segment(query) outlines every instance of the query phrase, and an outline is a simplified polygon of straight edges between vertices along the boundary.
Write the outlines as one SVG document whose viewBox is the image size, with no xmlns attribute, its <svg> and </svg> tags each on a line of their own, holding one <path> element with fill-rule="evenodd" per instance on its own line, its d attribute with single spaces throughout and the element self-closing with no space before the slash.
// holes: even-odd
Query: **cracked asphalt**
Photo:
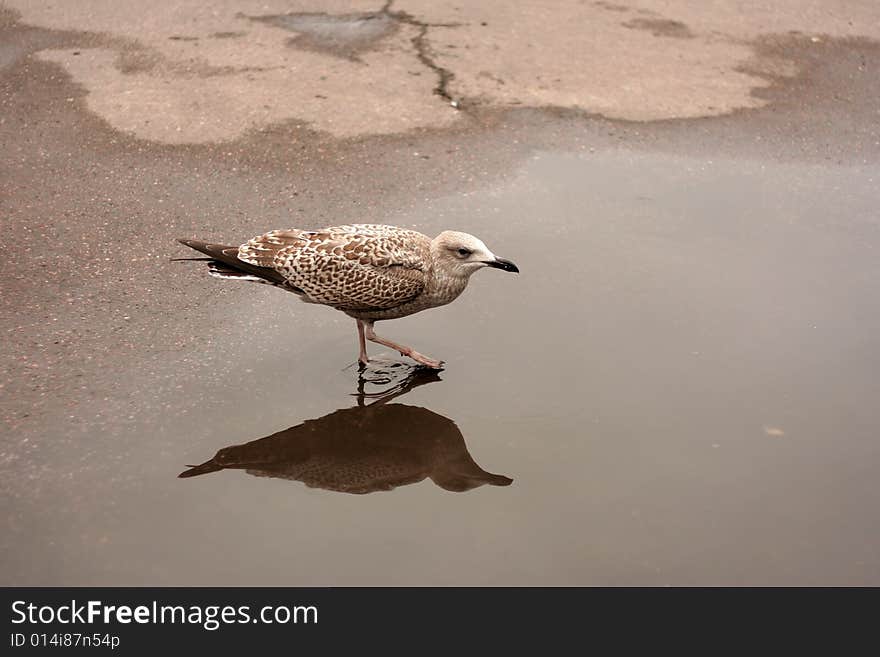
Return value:
<svg viewBox="0 0 880 657">
<path fill-rule="evenodd" d="M 756 91 L 770 86 L 769 76 L 785 78 L 797 75 L 797 63 L 787 56 L 769 56 L 756 48 L 763 38 L 805 35 L 812 39 L 878 38 L 875 8 L 868 2 L 803 3 L 791 0 L 749 12 L 732 1 L 704 11 L 687 2 L 531 2 L 527 3 L 485 2 L 467 8 L 437 2 L 316 2 L 262 1 L 165 3 L 167 9 L 144 17 L 135 2 L 81 2 L 60 11 L 49 1 L 8 0 L 7 19 L 51 31 L 58 45 L 38 49 L 33 59 L 55 63 L 88 92 L 85 106 L 119 131 L 145 140 L 171 144 L 193 144 L 232 140 L 279 123 L 290 123 L 338 137 L 401 133 L 418 129 L 472 126 L 477 110 L 516 107 L 558 107 L 611 118 L 640 121 L 727 115 L 736 110 L 766 106 Z"/>
<path fill-rule="evenodd" d="M 869 399 L 876 398 L 877 272 L 877 174 L 880 151 L 880 10 L 869 0 L 692 3 L 685 0 L 525 2 L 166 1 L 146 15 L 134 0 L 0 0 L 0 213 L 4 226 L 0 314 L 0 488 L 4 498 L 3 583 L 273 583 L 287 550 L 302 549 L 302 565 L 284 583 L 868 583 L 878 583 L 877 528 L 868 510 L 877 500 L 865 468 L 877 459 Z M 341 317 L 270 304 L 268 292 L 218 285 L 178 262 L 177 236 L 236 242 L 269 229 L 358 221 L 471 231 L 524 268 L 518 282 L 482 276 L 465 298 L 434 316 L 388 325 L 391 337 L 417 335 L 451 364 L 443 379 L 404 397 L 456 422 L 476 464 L 514 479 L 510 487 L 469 491 L 470 508 L 404 489 L 364 506 L 290 488 L 262 489 L 217 473 L 181 484 L 173 478 L 185 463 L 202 462 L 219 449 L 327 415 L 350 402 L 354 331 Z M 717 366 L 677 395 L 662 374 L 682 365 L 661 339 Z M 277 531 L 296 500 L 296 524 L 275 543 L 250 546 L 225 530 L 230 516 L 242 534 Z M 536 276 L 558 250 L 577 287 L 547 291 L 559 274 Z M 564 323 L 537 293 L 580 301 Z M 574 356 L 545 348 L 546 330 L 558 345 L 590 337 Z M 455 563 L 455 571 L 439 572 L 430 564 L 438 548 Z M 381 556 L 388 542 L 413 550 L 408 560 Z M 756 435 L 729 452 L 744 417 Z M 210 558 L 195 549 L 201 531 L 219 548 Z M 224 555 L 243 554 L 241 573 L 229 574 Z M 737 540 L 718 546 L 716 518 Z M 567 245 L 589 251 L 591 263 L 580 266 Z M 723 513 L 700 503 L 711 487 Z M 568 519 L 564 531 L 548 523 L 558 509 Z M 724 289 L 741 314 L 719 301 L 713 289 Z M 691 411 L 702 419 L 698 428 L 681 420 Z M 333 542 L 342 535 L 360 556 Z M 792 525 L 772 515 L 788 508 Z M 533 539 L 545 552 L 526 554 Z"/>
</svg>

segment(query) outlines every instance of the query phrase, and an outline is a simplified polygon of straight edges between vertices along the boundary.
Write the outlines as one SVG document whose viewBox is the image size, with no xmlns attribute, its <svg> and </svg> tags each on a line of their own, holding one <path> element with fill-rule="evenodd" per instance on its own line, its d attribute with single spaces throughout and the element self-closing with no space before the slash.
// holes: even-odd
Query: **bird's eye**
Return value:
<svg viewBox="0 0 880 657">
<path fill-rule="evenodd" d="M 459 248 L 457 252 L 461 256 L 466 257 L 464 256 L 469 256 L 471 253 L 471 251 L 465 248 Z"/>
</svg>

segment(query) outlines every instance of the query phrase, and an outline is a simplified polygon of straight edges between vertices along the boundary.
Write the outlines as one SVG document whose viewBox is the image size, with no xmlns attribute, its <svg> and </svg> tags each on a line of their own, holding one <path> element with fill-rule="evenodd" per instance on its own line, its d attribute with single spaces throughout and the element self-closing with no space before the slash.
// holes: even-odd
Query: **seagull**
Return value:
<svg viewBox="0 0 880 657">
<path fill-rule="evenodd" d="M 208 256 L 209 274 L 217 278 L 251 281 L 272 285 L 297 294 L 303 301 L 334 307 L 356 320 L 360 347 L 358 360 L 362 369 L 369 363 L 366 340 L 383 345 L 431 369 L 442 369 L 443 362 L 377 335 L 373 329 L 376 321 L 400 318 L 453 302 L 464 290 L 472 274 L 486 266 L 516 273 L 520 271 L 513 262 L 494 255 L 480 239 L 463 232 L 445 231 L 432 239 L 417 231 L 385 225 L 355 224 L 330 227 L 312 231 L 296 229 L 274 230 L 253 238 L 238 247 L 181 238 L 179 242 Z"/>
</svg>

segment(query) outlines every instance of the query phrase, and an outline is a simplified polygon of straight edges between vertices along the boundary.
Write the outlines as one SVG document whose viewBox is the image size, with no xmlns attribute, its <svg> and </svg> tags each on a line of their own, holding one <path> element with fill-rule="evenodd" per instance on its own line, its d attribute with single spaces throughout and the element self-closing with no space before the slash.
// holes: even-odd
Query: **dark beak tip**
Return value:
<svg viewBox="0 0 880 657">
<path fill-rule="evenodd" d="M 495 261 L 486 263 L 495 268 L 501 269 L 508 272 L 515 273 L 519 273 L 520 271 L 517 265 L 511 261 L 501 258 L 496 258 Z"/>
</svg>

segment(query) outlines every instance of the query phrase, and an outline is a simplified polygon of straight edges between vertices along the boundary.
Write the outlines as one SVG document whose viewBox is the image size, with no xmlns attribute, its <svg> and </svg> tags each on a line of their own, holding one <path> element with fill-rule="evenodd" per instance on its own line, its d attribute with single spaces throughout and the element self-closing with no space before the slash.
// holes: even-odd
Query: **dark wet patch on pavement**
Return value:
<svg viewBox="0 0 880 657">
<path fill-rule="evenodd" d="M 866 583 L 877 572 L 876 455 L 880 314 L 872 300 L 878 298 L 877 166 L 795 165 L 736 158 L 671 156 L 611 149 L 584 155 L 538 153 L 515 176 L 466 195 L 450 194 L 390 215 L 385 220 L 433 234 L 451 226 L 470 230 L 524 266 L 520 277 L 480 271 L 456 304 L 386 324 L 389 337 L 417 342 L 448 361 L 440 381 L 412 388 L 389 405 L 388 424 L 351 405 L 357 377 L 351 320 L 328 309 L 302 304 L 266 286 L 220 282 L 195 269 L 166 269 L 162 275 L 187 287 L 191 305 L 167 315 L 188 337 L 181 355 L 152 361 L 137 380 L 118 381 L 115 399 L 81 405 L 75 425 L 56 424 L 53 436 L 6 474 L 4 487 L 15 489 L 15 513 L 4 538 L 15 546 L 8 576 L 36 584 L 46 580 L 33 564 L 64 563 L 53 583 L 246 583 L 333 584 L 401 583 L 638 584 Z M 514 476 L 511 487 L 479 486 L 459 497 L 415 477 L 438 471 L 440 481 L 461 481 L 451 462 Z M 212 453 L 221 461 L 204 467 L 245 467 L 260 478 L 218 473 L 174 483 L 182 463 L 199 463 Z M 346 435 L 376 430 L 375 453 L 384 454 L 356 479 L 351 462 L 365 456 Z M 382 468 L 407 472 L 387 494 L 357 497 L 335 493 L 342 487 L 366 493 Z M 320 473 L 297 470 L 305 451 L 320 461 Z M 434 569 L 438 552 L 455 567 Z M 377 384 L 393 386 L 399 378 L 379 374 Z M 407 439 L 413 451 L 389 458 Z M 435 456 L 452 444 L 452 460 Z M 229 570 L 227 554 L 236 554 L 237 569 Z M 286 475 L 315 487 L 291 486 Z"/>
<path fill-rule="evenodd" d="M 374 47 L 379 42 L 399 29 L 399 21 L 391 14 L 384 12 L 369 12 L 349 14 L 300 13 L 260 16 L 249 16 L 251 20 L 268 24 L 298 33 L 298 35 L 289 39 L 288 44 L 293 47 L 319 52 L 348 59 L 358 60 L 361 53 Z"/>
<path fill-rule="evenodd" d="M 294 125 L 280 125 L 229 144 L 183 147 L 161 146 L 118 133 L 84 108 L 85 91 L 52 65 L 20 57 L 3 71 L 4 98 L 2 175 L 5 218 L 18 246 L 3 263 L 4 442 L 0 456 L 2 491 L 10 509 L 1 542 L 7 584 L 488 584 L 877 583 L 876 401 L 878 340 L 877 199 L 876 42 L 789 36 L 770 39 L 758 51 L 799 63 L 796 78 L 781 77 L 765 92 L 770 106 L 713 119 L 637 124 L 546 110 L 486 114 L 465 130 L 339 141 Z M 524 267 L 518 279 L 483 271 L 456 305 L 387 325 L 388 336 L 415 340 L 450 363 L 441 381 L 409 391 L 401 403 L 446 418 L 458 427 L 474 462 L 517 478 L 510 488 L 481 487 L 451 496 L 427 481 L 363 498 L 225 472 L 178 483 L 180 468 L 236 444 L 348 408 L 356 382 L 353 326 L 327 309 L 303 306 L 270 289 L 233 287 L 167 263 L 181 233 L 234 242 L 270 228 L 362 221 L 397 223 L 430 233 L 453 227 L 471 231 Z M 86 36 L 17 28 L 28 47 L 82 46 Z"/>
<path fill-rule="evenodd" d="M 687 39 L 695 36 L 688 27 L 683 22 L 668 19 L 651 17 L 637 17 L 622 23 L 625 27 L 644 30 L 651 32 L 654 36 Z"/>
</svg>

